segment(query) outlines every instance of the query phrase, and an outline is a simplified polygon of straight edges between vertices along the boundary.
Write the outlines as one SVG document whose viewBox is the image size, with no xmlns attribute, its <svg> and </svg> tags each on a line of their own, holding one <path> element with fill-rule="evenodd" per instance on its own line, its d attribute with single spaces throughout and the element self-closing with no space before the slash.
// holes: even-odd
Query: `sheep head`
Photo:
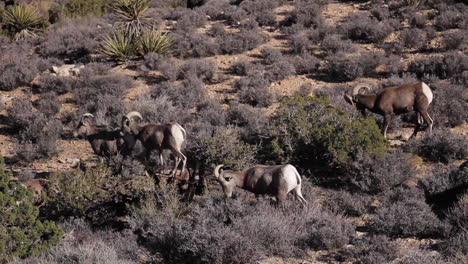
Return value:
<svg viewBox="0 0 468 264">
<path fill-rule="evenodd" d="M 142 115 L 138 112 L 137 111 L 134 111 L 130 112 L 126 115 L 122 117 L 121 125 L 121 129 L 123 133 L 132 133 L 137 134 L 135 130 L 135 124 L 141 122 L 143 119 Z"/>
<path fill-rule="evenodd" d="M 73 133 L 73 137 L 85 137 L 91 133 L 92 128 L 94 124 L 94 116 L 90 113 L 86 113 L 82 115 L 78 124 Z"/>
<path fill-rule="evenodd" d="M 371 90 L 369 86 L 365 84 L 358 84 L 358 85 L 354 87 L 352 91 L 352 95 L 344 94 L 344 99 L 350 104 L 354 106 L 356 106 L 356 103 L 358 103 L 358 96 L 362 94 L 361 91 L 363 89 L 370 91 Z"/>
<path fill-rule="evenodd" d="M 227 171 L 225 172 L 220 169 L 223 167 L 222 163 L 221 165 L 217 165 L 214 171 L 214 174 L 216 178 L 221 185 L 224 193 L 226 197 L 230 198 L 232 196 L 235 185 L 236 186 L 235 182 L 233 178 L 234 178 L 231 171 Z"/>
</svg>

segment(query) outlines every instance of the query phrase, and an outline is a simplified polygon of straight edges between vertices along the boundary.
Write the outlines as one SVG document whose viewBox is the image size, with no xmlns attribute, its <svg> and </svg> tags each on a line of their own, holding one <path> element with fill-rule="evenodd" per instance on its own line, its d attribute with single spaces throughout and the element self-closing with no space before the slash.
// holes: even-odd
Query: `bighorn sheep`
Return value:
<svg viewBox="0 0 468 264">
<path fill-rule="evenodd" d="M 416 111 L 417 118 L 417 122 L 415 130 L 410 138 L 415 137 L 420 128 L 423 124 L 425 120 L 429 127 L 429 132 L 432 132 L 433 121 L 428 112 L 428 108 L 433 99 L 433 94 L 428 85 L 423 82 L 415 82 L 398 86 L 385 88 L 376 94 L 367 95 L 365 94 L 361 94 L 360 91 L 363 88 L 370 90 L 370 89 L 367 85 L 363 84 L 358 85 L 353 89 L 352 96 L 345 94 L 344 97 L 349 104 L 353 105 L 365 115 L 366 108 L 370 111 L 384 116 L 384 123 L 382 129 L 385 138 L 388 138 L 386 136 L 389 123 L 394 115 Z"/>
<path fill-rule="evenodd" d="M 94 117 L 91 113 L 86 113 L 81 117 L 80 121 L 73 134 L 74 137 L 80 137 L 84 138 L 88 140 L 95 154 L 102 157 L 109 157 L 114 156 L 118 154 L 125 156 L 130 154 L 136 143 L 136 138 L 130 133 L 125 133 L 120 130 L 108 131 L 99 131 L 95 125 Z"/>
<path fill-rule="evenodd" d="M 182 168 L 181 173 L 184 172 L 187 159 L 185 155 L 181 152 L 181 148 L 186 138 L 186 131 L 179 123 L 161 124 L 150 123 L 142 126 L 139 122 L 143 120 L 142 116 L 139 112 L 133 111 L 122 118 L 122 128 L 123 132 L 127 133 L 131 132 L 139 139 L 145 149 L 145 155 L 146 163 L 149 159 L 151 150 L 158 150 L 161 166 L 164 166 L 163 154 L 163 150 L 167 149 L 171 150 L 175 157 L 175 165 L 171 174 L 172 178 L 175 175 L 180 162 L 182 159 Z M 137 122 L 136 118 L 140 119 Z"/>
<path fill-rule="evenodd" d="M 289 164 L 272 166 L 262 165 L 255 165 L 242 171 L 233 171 L 229 170 L 220 172 L 220 170 L 223 165 L 217 165 L 214 171 L 214 174 L 221 186 L 226 197 L 231 197 L 235 186 L 236 186 L 249 191 L 257 195 L 266 194 L 276 197 L 278 203 L 282 202 L 290 191 L 294 192 L 296 199 L 307 206 L 307 202 L 302 195 L 301 190 L 301 177 L 295 167 Z"/>
</svg>

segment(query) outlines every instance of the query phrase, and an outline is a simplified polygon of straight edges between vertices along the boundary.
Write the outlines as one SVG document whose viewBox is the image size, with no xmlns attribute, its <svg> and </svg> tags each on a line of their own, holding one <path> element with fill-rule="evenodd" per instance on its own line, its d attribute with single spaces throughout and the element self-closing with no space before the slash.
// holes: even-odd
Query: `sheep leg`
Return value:
<svg viewBox="0 0 468 264">
<path fill-rule="evenodd" d="M 390 122 L 392 118 L 392 115 L 385 115 L 384 118 L 383 129 L 382 127 L 383 134 L 385 139 L 387 139 L 387 130 Z"/>
<path fill-rule="evenodd" d="M 160 151 L 159 149 L 159 154 L 160 164 L 163 169 L 164 165 L 163 152 L 162 148 Z"/>
<path fill-rule="evenodd" d="M 181 160 L 182 160 L 182 169 L 180 173 L 181 176 L 184 171 L 186 166 L 186 162 L 187 158 L 186 157 L 179 149 L 175 147 L 171 147 L 171 149 L 174 154 L 176 158 L 176 160 L 174 168 L 171 174 L 173 178 L 175 176 L 176 172 Z"/>
<path fill-rule="evenodd" d="M 300 202 L 305 206 L 307 206 L 308 203 L 307 202 L 303 196 L 301 190 L 301 185 L 299 185 L 293 190 L 295 195 L 296 199 Z"/>
<path fill-rule="evenodd" d="M 423 117 L 426 123 L 427 121 L 429 128 L 429 133 L 432 133 L 433 124 L 433 120 L 429 115 L 427 111 L 423 111 L 422 113 L 421 111 L 421 114 Z"/>
<path fill-rule="evenodd" d="M 410 138 L 416 137 L 416 136 L 420 129 L 423 123 L 424 122 L 420 113 L 418 112 L 417 111 L 416 116 L 417 121 L 415 129 L 413 133 L 410 137 L 409 139 L 412 139 Z"/>
</svg>

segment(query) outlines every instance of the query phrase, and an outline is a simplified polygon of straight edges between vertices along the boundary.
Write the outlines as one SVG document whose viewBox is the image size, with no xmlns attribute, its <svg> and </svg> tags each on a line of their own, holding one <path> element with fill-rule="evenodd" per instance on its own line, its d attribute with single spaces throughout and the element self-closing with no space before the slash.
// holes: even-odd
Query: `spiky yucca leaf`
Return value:
<svg viewBox="0 0 468 264">
<path fill-rule="evenodd" d="M 122 61 L 129 59 L 135 52 L 134 38 L 132 34 L 128 35 L 122 31 L 118 31 L 106 36 L 105 36 L 102 43 L 101 42 L 101 47 L 100 51 L 104 54 L 112 58 Z"/>
<path fill-rule="evenodd" d="M 144 22 L 147 18 L 145 12 L 148 10 L 150 1 L 148 0 L 114 0 L 110 6 L 110 7 L 122 21 L 121 26 L 125 32 L 125 33 L 134 32 L 136 37 L 140 34 L 143 28 Z"/>
<path fill-rule="evenodd" d="M 150 30 L 144 31 L 141 35 L 139 39 L 140 48 L 143 55 L 150 53 L 157 53 L 161 54 L 165 53 L 169 50 L 173 43 L 174 39 L 170 36 L 169 36 L 167 32 L 163 32 L 159 30 L 152 29 Z"/>
<path fill-rule="evenodd" d="M 14 5 L 12 6 L 8 6 L 3 12 L 3 24 L 5 24 L 9 31 L 13 33 L 13 38 L 16 40 L 23 39 L 27 37 L 36 35 L 34 31 L 40 28 L 44 24 L 44 20 L 37 10 L 29 6 L 25 5 Z"/>
</svg>

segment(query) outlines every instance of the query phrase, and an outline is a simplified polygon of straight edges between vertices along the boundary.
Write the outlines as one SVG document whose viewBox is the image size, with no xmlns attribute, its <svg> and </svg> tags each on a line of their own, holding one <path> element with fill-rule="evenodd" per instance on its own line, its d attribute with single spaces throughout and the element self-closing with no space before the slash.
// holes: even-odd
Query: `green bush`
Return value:
<svg viewBox="0 0 468 264">
<path fill-rule="evenodd" d="M 11 174 L 7 173 L 3 170 L 3 159 L 0 155 L 0 251 L 0 263 L 6 262 L 14 257 L 24 257 L 32 255 L 37 255 L 45 251 L 51 246 L 58 243 L 63 233 L 53 222 L 38 220 L 39 208 L 33 205 L 34 197 L 32 190 L 26 188 L 17 181 L 13 181 Z"/>
<path fill-rule="evenodd" d="M 230 169 L 241 170 L 255 162 L 256 147 L 248 144 L 240 140 L 240 136 L 237 130 L 228 128 L 225 129 L 217 129 L 212 132 L 200 133 L 194 138 L 191 140 L 192 144 L 188 149 L 188 156 L 197 161 L 202 166 L 207 166 L 217 164 L 222 164 L 227 165 Z"/>
<path fill-rule="evenodd" d="M 140 176 L 129 179 L 125 179 L 119 175 L 114 175 L 111 169 L 103 164 L 100 164 L 93 168 L 89 168 L 84 171 L 78 169 L 70 171 L 52 174 L 49 178 L 49 198 L 45 207 L 45 211 L 51 216 L 58 217 L 77 216 L 94 217 L 99 210 L 104 211 L 107 209 L 102 206 L 107 205 L 110 212 L 104 212 L 110 215 L 112 210 L 121 209 L 120 205 L 125 207 L 124 203 L 142 195 L 147 191 L 151 191 L 154 185 L 151 178 L 144 176 Z M 89 219 L 92 221 L 103 219 Z"/>
<path fill-rule="evenodd" d="M 380 157 L 386 153 L 388 144 L 382 135 L 374 119 L 370 117 L 364 118 L 355 116 L 350 112 L 330 107 L 328 98 L 318 98 L 296 94 L 296 95 L 282 99 L 273 121 L 273 125 L 270 133 L 273 137 L 270 147 L 272 158 L 280 162 L 291 162 L 303 168 L 312 168 L 325 165 L 337 169 L 347 169 L 360 152 L 371 156 Z"/>
</svg>

